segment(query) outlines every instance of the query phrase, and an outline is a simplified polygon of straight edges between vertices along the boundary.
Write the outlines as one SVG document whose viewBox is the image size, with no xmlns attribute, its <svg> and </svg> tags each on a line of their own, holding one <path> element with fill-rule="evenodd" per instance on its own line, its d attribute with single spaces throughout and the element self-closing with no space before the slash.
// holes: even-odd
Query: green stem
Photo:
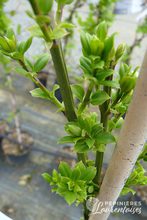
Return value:
<svg viewBox="0 0 147 220">
<path fill-rule="evenodd" d="M 97 170 L 96 177 L 95 175 L 94 183 L 98 184 L 100 187 L 100 181 L 101 173 L 103 162 L 104 153 L 102 152 L 97 151 L 96 154 L 95 167 L 96 165 Z M 109 114 L 108 113 L 108 109 L 110 104 L 110 100 L 107 100 L 104 104 L 100 106 L 101 118 L 101 122 L 103 125 L 105 131 L 107 131 L 108 123 Z M 104 86 L 104 91 L 107 92 L 110 97 L 111 97 L 111 87 Z M 106 79 L 108 80 L 112 80 L 112 77 L 114 76 L 110 76 Z"/>
<path fill-rule="evenodd" d="M 53 41 L 53 44 L 50 50 L 56 73 L 58 82 L 61 90 L 61 93 L 65 107 L 65 110 L 68 121 L 73 121 L 77 119 L 77 118 L 74 107 L 74 103 L 72 93 L 70 86 L 67 70 L 64 59 L 60 42 Z M 49 42 L 51 41 L 50 36 L 50 31 L 49 27 L 45 24 L 44 25 L 40 25 L 38 24 L 40 27 L 42 31 L 47 42 Z M 36 15 L 41 15 L 41 13 L 38 5 L 36 0 L 29 0 L 30 3 L 35 14 Z"/>
<path fill-rule="evenodd" d="M 75 121 L 77 118 L 74 107 L 74 102 L 72 93 L 69 81 L 68 74 L 64 58 L 62 50 L 61 43 L 54 40 L 53 43 L 53 44 L 50 50 L 56 73 L 58 82 L 61 90 L 61 93 L 65 108 L 66 116 L 69 122 L 70 121 Z M 46 41 L 49 42 L 51 42 L 50 34 L 52 30 L 51 29 L 50 27 L 45 24 L 43 25 L 41 25 L 38 23 L 41 29 Z M 29 0 L 30 3 L 35 14 L 36 15 L 41 15 L 41 12 L 39 8 L 38 4 L 36 0 Z M 85 155 L 83 154 L 77 154 L 79 160 L 82 160 L 84 164 L 85 162 Z"/>
<path fill-rule="evenodd" d="M 83 101 L 80 106 L 78 110 L 78 114 L 81 114 L 89 102 L 91 93 L 93 88 L 93 84 L 94 86 L 93 82 L 90 82 L 88 89 L 86 93 Z"/>
<path fill-rule="evenodd" d="M 29 73 L 29 71 L 26 66 L 23 60 L 19 60 L 19 63 L 23 68 L 24 69 L 27 71 L 32 81 L 45 93 L 52 102 L 53 103 L 60 109 L 63 109 L 64 111 L 62 104 L 58 101 L 59 100 L 54 97 L 52 97 L 51 98 L 50 93 L 46 88 L 39 80 L 37 77 L 33 76 Z"/>
<path fill-rule="evenodd" d="M 75 113 L 74 107 L 74 103 L 72 94 L 70 86 L 69 79 L 67 74 L 67 70 L 65 64 L 62 54 L 61 48 L 59 44 L 55 43 L 53 43 L 53 45 L 50 51 L 52 56 L 53 62 L 55 67 L 57 78 L 57 80 L 60 86 L 61 92 L 65 107 L 66 114 L 68 121 L 72 121 L 76 120 L 77 117 Z"/>
</svg>

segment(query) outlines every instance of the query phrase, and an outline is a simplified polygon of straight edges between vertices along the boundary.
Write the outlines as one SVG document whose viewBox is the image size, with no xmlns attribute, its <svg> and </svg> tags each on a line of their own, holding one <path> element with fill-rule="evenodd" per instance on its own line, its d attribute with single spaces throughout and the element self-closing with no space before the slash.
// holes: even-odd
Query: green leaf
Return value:
<svg viewBox="0 0 147 220">
<path fill-rule="evenodd" d="M 24 60 L 25 64 L 29 70 L 30 69 L 32 72 L 33 70 L 33 65 L 30 60 L 25 57 Z"/>
<path fill-rule="evenodd" d="M 40 29 L 39 25 L 34 25 L 28 28 L 28 29 L 33 37 L 45 38 L 44 37 L 44 36 L 41 30 Z"/>
<path fill-rule="evenodd" d="M 114 88 L 119 89 L 120 87 L 118 83 L 119 82 L 113 81 L 101 81 L 100 84 L 106 86 Z"/>
<path fill-rule="evenodd" d="M 53 40 L 60 39 L 66 36 L 68 33 L 65 29 L 66 28 L 61 28 L 58 26 L 56 27 L 55 27 L 51 35 L 51 39 Z"/>
<path fill-rule="evenodd" d="M 104 41 L 107 36 L 108 29 L 107 25 L 105 21 L 102 22 L 97 26 L 96 31 L 97 37 L 102 41 Z"/>
<path fill-rule="evenodd" d="M 71 179 L 75 181 L 79 179 L 80 178 L 80 174 L 81 174 L 79 169 L 78 168 L 74 168 L 71 175 Z"/>
<path fill-rule="evenodd" d="M 91 54 L 95 56 L 100 56 L 103 50 L 104 46 L 103 42 L 102 42 L 94 35 L 93 35 L 90 41 Z"/>
<path fill-rule="evenodd" d="M 60 162 L 59 169 L 58 167 L 59 170 L 61 175 L 66 177 L 70 177 L 72 172 L 72 171 L 69 165 L 65 162 Z"/>
<path fill-rule="evenodd" d="M 113 34 L 113 35 L 106 39 L 105 41 L 103 53 L 103 59 L 106 60 L 107 60 L 108 56 L 109 58 L 109 53 L 110 55 L 112 48 L 113 50 L 114 44 L 114 40 L 115 34 Z"/>
<path fill-rule="evenodd" d="M 28 72 L 22 68 L 20 67 L 16 67 L 15 70 L 17 73 L 26 77 L 28 76 Z"/>
<path fill-rule="evenodd" d="M 74 147 L 75 151 L 79 153 L 84 153 L 88 151 L 89 151 L 89 147 L 86 143 L 85 140 L 80 140 L 78 141 L 77 141 Z"/>
<path fill-rule="evenodd" d="M 106 100 L 110 99 L 109 95 L 104 91 L 98 91 L 92 94 L 90 99 L 90 103 L 94 105 L 102 105 Z"/>
<path fill-rule="evenodd" d="M 39 25 L 50 24 L 50 19 L 48 15 L 47 16 L 45 15 L 38 15 L 37 17 L 36 15 L 36 20 Z"/>
<path fill-rule="evenodd" d="M 64 197 L 67 203 L 70 205 L 75 202 L 77 195 L 76 197 L 76 193 L 68 191 L 66 191 Z"/>
<path fill-rule="evenodd" d="M 81 32 L 80 39 L 81 39 L 82 49 L 85 55 L 87 55 L 91 54 L 90 42 L 91 36 L 90 34 L 83 32 Z"/>
<path fill-rule="evenodd" d="M 13 59 L 17 60 L 21 60 L 23 56 L 22 55 L 21 53 L 16 51 L 16 52 L 11 53 L 11 57 L 13 57 Z"/>
<path fill-rule="evenodd" d="M 93 73 L 92 68 L 91 61 L 86 57 L 82 56 L 80 59 L 80 65 L 83 70 L 85 74 L 92 75 L 92 71 Z"/>
<path fill-rule="evenodd" d="M 95 124 L 92 128 L 91 132 L 91 136 L 94 138 L 101 132 L 103 131 L 103 128 L 101 124 Z"/>
<path fill-rule="evenodd" d="M 101 133 L 100 133 L 97 135 L 96 140 L 97 144 L 109 144 L 115 142 L 116 142 L 115 138 L 111 133 L 107 132 L 103 132 Z"/>
<path fill-rule="evenodd" d="M 39 72 L 46 66 L 49 60 L 49 55 L 48 54 L 44 54 L 40 56 L 37 60 L 34 65 L 34 71 L 38 73 Z"/>
<path fill-rule="evenodd" d="M 42 176 L 49 184 L 52 180 L 52 177 L 47 173 L 43 173 Z"/>
<path fill-rule="evenodd" d="M 123 196 L 131 192 L 133 195 L 136 193 L 135 190 L 132 189 L 128 187 L 124 187 L 121 192 L 122 197 Z"/>
<path fill-rule="evenodd" d="M 38 97 L 39 98 L 46 99 L 50 100 L 49 94 L 48 95 L 43 91 L 39 88 L 37 88 L 31 91 L 30 92 L 33 97 Z M 47 89 L 48 94 L 49 92 Z"/>
<path fill-rule="evenodd" d="M 81 179 L 86 181 L 89 182 L 93 180 L 96 174 L 96 168 L 94 167 L 87 167 L 85 172 L 83 173 L 81 174 L 83 174 Z"/>
<path fill-rule="evenodd" d="M 53 4 L 53 0 L 37 0 L 38 2 L 39 8 L 43 13 L 44 14 L 48 14 L 48 13 L 51 9 Z"/>
<path fill-rule="evenodd" d="M 32 39 L 34 38 L 30 37 L 26 42 L 21 42 L 18 46 L 18 51 L 22 54 L 24 54 L 30 47 L 32 43 Z"/>
<path fill-rule="evenodd" d="M 76 26 L 71 23 L 63 22 L 62 21 L 59 25 L 59 27 L 63 28 L 70 29 L 75 27 Z"/>
<path fill-rule="evenodd" d="M 71 88 L 75 96 L 81 101 L 83 100 L 84 94 L 84 90 L 82 86 L 78 85 L 72 85 Z"/>
<path fill-rule="evenodd" d="M 5 38 L 0 36 L 0 48 L 3 48 L 1 49 L 8 52 L 12 52 L 11 49 L 11 48 L 6 39 Z"/>
<path fill-rule="evenodd" d="M 114 71 L 115 70 L 108 69 L 106 70 L 99 70 L 96 75 L 97 80 L 100 81 L 105 80 L 105 78 L 107 78 L 109 76 L 113 75 Z"/>
<path fill-rule="evenodd" d="M 66 132 L 75 137 L 80 137 L 81 135 L 81 129 L 76 122 L 68 122 L 65 126 L 65 128 Z"/>
<path fill-rule="evenodd" d="M 71 136 L 65 136 L 61 138 L 60 138 L 58 142 L 58 143 L 62 144 L 67 143 L 73 143 L 75 139 L 76 138 L 74 138 Z"/>
<path fill-rule="evenodd" d="M 92 148 L 94 144 L 95 140 L 90 138 L 87 138 L 85 141 L 89 148 Z"/>
</svg>

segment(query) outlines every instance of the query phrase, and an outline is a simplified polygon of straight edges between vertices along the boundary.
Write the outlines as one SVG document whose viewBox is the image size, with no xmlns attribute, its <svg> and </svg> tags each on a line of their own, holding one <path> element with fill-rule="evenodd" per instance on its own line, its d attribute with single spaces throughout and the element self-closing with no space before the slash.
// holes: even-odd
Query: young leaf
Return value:
<svg viewBox="0 0 147 220">
<path fill-rule="evenodd" d="M 48 14 L 48 13 L 51 9 L 53 4 L 53 0 L 37 0 L 38 2 L 39 8 L 43 13 L 44 14 Z"/>
<path fill-rule="evenodd" d="M 58 143 L 62 144 L 67 143 L 73 143 L 74 142 L 74 138 L 71 136 L 65 136 L 61 138 L 60 138 L 58 142 Z"/>
<path fill-rule="evenodd" d="M 103 59 L 106 60 L 108 59 L 106 58 L 108 58 L 110 53 L 113 48 L 114 44 L 114 40 L 115 34 L 113 34 L 113 35 L 106 39 L 105 41 L 103 53 Z"/>
<path fill-rule="evenodd" d="M 81 169 L 75 168 L 74 168 L 71 175 L 71 179 L 75 181 L 79 179 L 80 177 L 80 173 L 81 175 L 80 170 Z"/>
<path fill-rule="evenodd" d="M 71 88 L 75 96 L 81 101 L 83 100 L 84 94 L 84 90 L 82 86 L 78 85 L 72 85 Z"/>
<path fill-rule="evenodd" d="M 77 194 L 71 191 L 66 191 L 64 197 L 67 203 L 70 205 L 75 202 L 77 196 L 75 195 Z"/>
<path fill-rule="evenodd" d="M 37 88 L 31 91 L 30 92 L 33 97 L 38 97 L 39 98 L 46 99 L 50 100 L 49 94 L 47 94 L 39 88 Z M 48 90 L 48 92 L 49 92 L 49 91 Z"/>
<path fill-rule="evenodd" d="M 102 105 L 106 100 L 110 99 L 109 95 L 104 91 L 98 91 L 92 94 L 90 99 L 90 103 L 94 105 Z"/>
<path fill-rule="evenodd" d="M 124 187 L 121 192 L 122 197 L 123 196 L 129 194 L 127 193 L 132 193 L 133 195 L 137 192 L 136 191 L 128 187 Z"/>
<path fill-rule="evenodd" d="M 77 141 L 74 147 L 75 151 L 79 153 L 84 153 L 88 151 L 89 151 L 89 147 L 86 143 L 85 140 L 80 140 L 78 141 Z"/>
<path fill-rule="evenodd" d="M 65 162 L 60 162 L 60 164 L 58 168 L 59 170 L 61 175 L 66 177 L 70 177 L 72 172 L 70 166 Z"/>
<path fill-rule="evenodd" d="M 16 67 L 15 70 L 17 73 L 26 77 L 28 76 L 28 72 L 22 68 L 20 67 Z"/>
<path fill-rule="evenodd" d="M 87 33 L 83 32 L 82 31 L 80 36 L 82 47 L 84 53 L 85 51 L 86 56 L 87 55 L 91 54 L 90 44 L 90 40 L 91 36 Z"/>
<path fill-rule="evenodd" d="M 81 179 L 87 181 L 85 182 L 89 182 L 93 180 L 96 174 L 96 168 L 91 166 L 92 167 L 87 167 L 85 171 L 85 172 L 82 173 Z"/>
<path fill-rule="evenodd" d="M 49 184 L 51 182 L 52 178 L 48 173 L 43 173 L 42 176 Z"/>
<path fill-rule="evenodd" d="M 94 144 L 95 140 L 90 138 L 87 138 L 85 141 L 89 148 L 92 148 Z"/>
<path fill-rule="evenodd" d="M 31 37 L 25 42 L 21 42 L 18 46 L 18 51 L 22 54 L 24 54 L 30 47 L 32 43 L 32 37 Z"/>
<path fill-rule="evenodd" d="M 97 135 L 96 140 L 97 144 L 108 144 L 112 143 L 116 141 L 115 138 L 111 133 L 107 132 L 102 132 Z"/>
<path fill-rule="evenodd" d="M 70 29 L 75 27 L 76 26 L 71 23 L 63 22 L 62 21 L 59 25 L 59 27 Z"/>
<path fill-rule="evenodd" d="M 106 86 L 114 88 L 119 89 L 120 87 L 118 83 L 119 82 L 113 81 L 101 81 L 100 84 Z"/>
<path fill-rule="evenodd" d="M 54 40 L 59 39 L 60 39 L 66 36 L 68 33 L 65 29 L 66 28 L 62 28 L 58 26 L 55 28 L 54 29 L 51 35 L 51 39 L 53 40 L 56 39 Z"/>
<path fill-rule="evenodd" d="M 38 73 L 39 72 L 46 66 L 49 60 L 49 55 L 48 54 L 44 54 L 38 58 L 34 65 L 34 71 Z"/>
<path fill-rule="evenodd" d="M 114 71 L 115 70 L 109 69 L 105 70 L 99 70 L 96 75 L 97 80 L 100 81 L 105 80 L 105 78 L 111 75 L 113 75 Z"/>
<path fill-rule="evenodd" d="M 104 41 L 107 35 L 108 29 L 107 25 L 105 21 L 102 22 L 97 26 L 96 31 L 97 37 L 102 41 Z"/>
</svg>

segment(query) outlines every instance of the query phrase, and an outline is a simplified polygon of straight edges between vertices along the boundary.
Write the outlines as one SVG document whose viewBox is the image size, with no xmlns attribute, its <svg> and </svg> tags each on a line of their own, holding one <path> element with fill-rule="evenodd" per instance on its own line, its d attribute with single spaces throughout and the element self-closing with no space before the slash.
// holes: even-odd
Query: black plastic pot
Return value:
<svg viewBox="0 0 147 220">
<path fill-rule="evenodd" d="M 23 153 L 19 155 L 6 155 L 6 160 L 9 164 L 18 165 L 24 164 L 28 159 L 29 158 L 30 150 L 31 149 L 25 149 L 27 150 Z"/>
<path fill-rule="evenodd" d="M 8 146 L 12 144 L 16 145 L 16 147 L 20 145 L 19 144 L 17 140 L 13 138 L 14 137 L 10 135 L 13 135 L 13 132 L 9 132 L 9 133 L 4 139 L 3 137 L 2 143 L 2 147 L 4 154 L 5 157 L 7 162 L 14 165 L 19 165 L 24 163 L 28 160 L 31 149 L 33 144 L 33 140 L 32 138 L 27 132 L 23 131 L 21 133 L 22 135 L 26 135 L 28 136 L 28 140 L 27 142 L 23 142 L 22 145 L 23 147 L 23 151 L 18 153 L 19 154 L 16 154 L 8 150 L 8 152 L 5 147 L 6 146 Z M 22 137 L 23 139 L 23 136 Z"/>
</svg>

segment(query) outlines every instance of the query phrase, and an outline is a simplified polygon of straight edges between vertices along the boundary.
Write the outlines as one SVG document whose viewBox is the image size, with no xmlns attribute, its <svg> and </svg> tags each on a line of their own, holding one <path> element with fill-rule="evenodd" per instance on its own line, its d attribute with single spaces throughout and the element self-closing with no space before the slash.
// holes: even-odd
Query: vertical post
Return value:
<svg viewBox="0 0 147 220">
<path fill-rule="evenodd" d="M 140 75 L 137 81 L 137 84 L 134 93 L 133 98 L 131 103 L 123 126 L 120 135 L 117 145 L 105 175 L 98 197 L 99 201 L 104 203 L 106 201 L 116 202 L 116 201 L 120 194 L 122 189 L 134 166 L 138 157 L 142 150 L 145 142 L 147 138 L 147 51 L 144 58 L 143 64 L 140 71 Z M 105 213 L 101 213 L 93 214 L 91 212 L 90 220 L 106 220 L 109 216 L 110 212 L 109 211 Z M 106 204 L 101 207 L 95 211 L 100 211 L 99 209 L 104 208 L 108 208 Z"/>
</svg>

